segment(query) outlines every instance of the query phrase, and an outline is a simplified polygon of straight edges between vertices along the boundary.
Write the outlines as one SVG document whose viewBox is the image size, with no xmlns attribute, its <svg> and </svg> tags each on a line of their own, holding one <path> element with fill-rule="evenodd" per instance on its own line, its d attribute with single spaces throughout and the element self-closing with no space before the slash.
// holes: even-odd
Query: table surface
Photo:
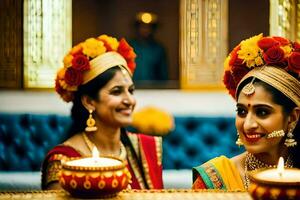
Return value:
<svg viewBox="0 0 300 200">
<path fill-rule="evenodd" d="M 230 199 L 239 200 L 252 200 L 251 196 L 246 192 L 229 192 L 217 190 L 202 190 L 180 189 L 166 189 L 162 190 L 125 190 L 121 192 L 116 196 L 111 198 L 106 198 L 112 200 L 167 200 L 180 199 L 184 200 L 186 199 L 195 200 L 193 199 L 202 200 L 211 200 L 209 199 L 216 200 Z M 50 190 L 48 191 L 39 191 L 17 192 L 0 192 L 0 200 L 4 200 L 12 199 L 16 200 L 21 199 L 31 199 L 29 200 L 45 199 L 50 200 L 77 199 L 72 197 L 66 192 L 62 190 Z"/>
</svg>

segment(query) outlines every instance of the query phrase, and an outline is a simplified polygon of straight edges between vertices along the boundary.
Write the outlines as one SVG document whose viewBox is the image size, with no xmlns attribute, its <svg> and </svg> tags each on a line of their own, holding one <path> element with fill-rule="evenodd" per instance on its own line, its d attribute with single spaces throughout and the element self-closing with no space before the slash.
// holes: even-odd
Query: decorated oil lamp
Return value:
<svg viewBox="0 0 300 200">
<path fill-rule="evenodd" d="M 103 156 L 99 157 L 99 153 L 96 147 L 94 147 L 92 152 L 93 156 L 91 157 L 72 159 L 63 163 L 59 181 L 62 188 L 69 192 L 72 196 L 82 198 L 99 198 L 112 197 L 117 195 L 117 193 L 124 189 L 126 189 L 131 180 L 131 176 L 126 166 L 126 162 L 121 159 L 115 157 L 109 156 Z"/>
<path fill-rule="evenodd" d="M 251 181 L 249 192 L 255 200 L 261 199 L 265 200 L 278 199 L 300 199 L 300 170 L 295 168 L 290 168 L 284 169 L 284 161 L 282 157 L 279 160 L 277 168 L 265 169 L 256 170 L 249 173 L 249 177 Z"/>
</svg>

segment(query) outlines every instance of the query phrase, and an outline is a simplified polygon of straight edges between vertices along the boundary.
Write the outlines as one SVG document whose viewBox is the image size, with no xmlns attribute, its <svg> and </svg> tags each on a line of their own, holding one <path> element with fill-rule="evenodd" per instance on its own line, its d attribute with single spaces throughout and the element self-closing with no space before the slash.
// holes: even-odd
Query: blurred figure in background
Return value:
<svg viewBox="0 0 300 200">
<path fill-rule="evenodd" d="M 137 55 L 136 62 L 137 66 L 138 66 L 133 77 L 136 84 L 141 86 L 153 83 L 152 84 L 156 81 L 164 81 L 168 80 L 168 69 L 167 58 L 165 49 L 162 44 L 157 41 L 154 36 L 158 26 L 158 19 L 156 14 L 145 12 L 141 12 L 136 15 L 136 20 L 134 25 L 135 29 L 135 37 L 131 40 L 129 42 L 134 49 Z"/>
</svg>

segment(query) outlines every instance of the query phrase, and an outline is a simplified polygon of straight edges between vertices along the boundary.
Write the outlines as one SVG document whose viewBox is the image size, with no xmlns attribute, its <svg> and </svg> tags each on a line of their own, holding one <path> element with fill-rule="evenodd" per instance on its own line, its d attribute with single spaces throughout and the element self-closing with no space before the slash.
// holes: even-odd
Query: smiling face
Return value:
<svg viewBox="0 0 300 200">
<path fill-rule="evenodd" d="M 132 121 L 132 113 L 136 104 L 136 101 L 133 95 L 134 89 L 134 85 L 130 76 L 125 72 L 118 70 L 114 76 L 99 92 L 99 101 L 94 101 L 95 110 L 97 117 L 101 123 L 111 126 L 116 127 L 120 127 L 129 125 Z"/>
<path fill-rule="evenodd" d="M 255 92 L 251 95 L 247 96 L 241 92 L 238 98 L 237 104 L 236 127 L 241 139 L 244 144 L 247 151 L 254 154 L 265 153 L 273 153 L 277 154 L 281 148 L 285 148 L 283 144 L 283 137 L 267 138 L 267 134 L 268 134 L 274 131 L 283 130 L 287 134 L 288 124 L 288 117 L 284 115 L 283 108 L 282 106 L 277 104 L 273 102 L 272 96 L 263 86 L 259 84 L 255 84 Z"/>
</svg>

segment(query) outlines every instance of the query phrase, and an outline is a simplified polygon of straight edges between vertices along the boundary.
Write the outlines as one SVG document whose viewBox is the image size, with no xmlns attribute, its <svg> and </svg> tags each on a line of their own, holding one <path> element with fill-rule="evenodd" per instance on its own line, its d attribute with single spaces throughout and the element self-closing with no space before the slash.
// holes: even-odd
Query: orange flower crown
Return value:
<svg viewBox="0 0 300 200">
<path fill-rule="evenodd" d="M 128 71 L 131 76 L 135 69 L 136 65 L 135 61 L 136 55 L 133 49 L 127 42 L 123 37 L 119 42 L 116 38 L 105 35 L 101 35 L 96 38 L 90 38 L 80 43 L 72 48 L 65 56 L 63 60 L 64 65 L 58 72 L 55 81 L 55 90 L 61 97 L 65 102 L 69 102 L 73 100 L 74 96 L 74 92 L 78 90 L 78 86 L 83 85 L 108 69 L 115 66 L 120 65 L 124 67 Z"/>
<path fill-rule="evenodd" d="M 266 65 L 271 66 L 275 66 L 281 68 L 285 70 L 291 74 L 299 80 L 300 76 L 300 44 L 296 42 L 292 42 L 287 39 L 282 37 L 272 36 L 263 37 L 263 34 L 259 34 L 248 39 L 244 40 L 238 45 L 236 46 L 225 60 L 224 65 L 224 71 L 223 82 L 228 90 L 230 95 L 235 99 L 236 90 L 239 83 L 246 74 L 254 68 Z"/>
</svg>

